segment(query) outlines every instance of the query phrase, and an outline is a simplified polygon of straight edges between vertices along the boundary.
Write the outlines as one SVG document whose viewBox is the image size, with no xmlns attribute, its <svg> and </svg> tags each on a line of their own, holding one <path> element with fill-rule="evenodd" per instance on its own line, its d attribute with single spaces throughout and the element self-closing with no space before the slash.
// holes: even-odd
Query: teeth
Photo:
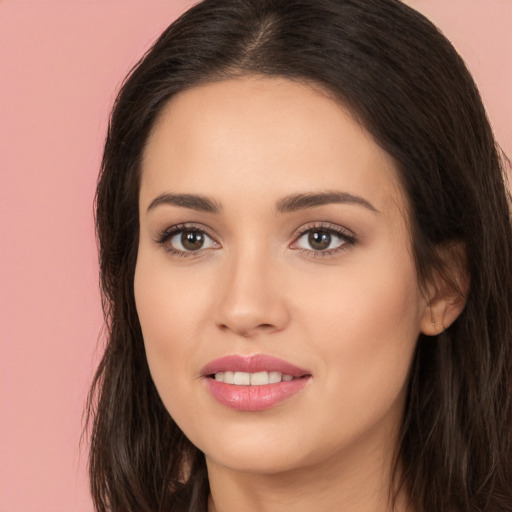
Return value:
<svg viewBox="0 0 512 512">
<path fill-rule="evenodd" d="M 273 371 L 269 372 L 265 371 L 253 373 L 225 371 L 227 372 L 217 372 L 214 377 L 216 381 L 237 385 L 254 385 L 254 386 L 271 384 L 275 383 L 292 381 L 294 376 Z"/>
<path fill-rule="evenodd" d="M 251 374 L 243 372 L 235 372 L 234 377 L 234 384 L 239 385 L 250 385 Z"/>
<path fill-rule="evenodd" d="M 264 371 L 256 373 L 254 373 L 250 374 L 250 384 L 253 385 L 265 385 L 269 383 L 269 376 L 268 372 Z"/>
<path fill-rule="evenodd" d="M 269 383 L 277 383 L 281 382 L 282 376 L 283 375 L 279 372 L 271 371 L 273 372 L 269 372 Z"/>
</svg>

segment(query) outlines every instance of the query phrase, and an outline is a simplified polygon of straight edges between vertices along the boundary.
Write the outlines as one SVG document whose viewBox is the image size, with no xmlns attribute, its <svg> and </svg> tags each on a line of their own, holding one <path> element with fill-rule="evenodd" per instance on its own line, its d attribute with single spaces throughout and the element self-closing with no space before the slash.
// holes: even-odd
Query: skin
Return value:
<svg viewBox="0 0 512 512">
<path fill-rule="evenodd" d="M 343 107 L 321 91 L 310 86 L 278 78 L 244 77 L 195 87 L 177 95 L 164 108 L 150 136 L 143 159 L 140 195 L 140 239 L 134 286 L 137 307 L 152 377 L 166 408 L 191 441 L 205 453 L 211 488 L 210 511 L 286 511 L 347 510 L 359 512 L 382 512 L 388 509 L 391 465 L 403 412 L 405 391 L 411 359 L 419 333 L 435 334 L 439 325 L 448 325 L 459 312 L 449 300 L 429 301 L 419 288 L 406 221 L 407 203 L 401 191 L 393 161 Z M 213 359 L 232 354 L 271 354 L 308 370 L 313 376 L 303 390 L 273 408 L 257 412 L 234 411 L 216 402 L 205 386 L 200 370 Z M 364 199 L 371 207 L 354 202 L 326 204 L 284 213 L 276 213 L 276 203 L 289 194 L 340 191 Z M 180 235 L 159 244 L 162 232 L 184 222 L 206 232 L 205 245 L 186 254 L 168 252 L 179 249 Z M 205 195 L 223 208 L 218 214 L 165 203 L 147 209 L 156 198 L 167 193 Z M 308 241 L 308 232 L 327 228 L 350 232 L 350 240 L 331 236 L 331 250 L 314 251 Z M 399 499 L 398 510 L 406 509 Z"/>
</svg>

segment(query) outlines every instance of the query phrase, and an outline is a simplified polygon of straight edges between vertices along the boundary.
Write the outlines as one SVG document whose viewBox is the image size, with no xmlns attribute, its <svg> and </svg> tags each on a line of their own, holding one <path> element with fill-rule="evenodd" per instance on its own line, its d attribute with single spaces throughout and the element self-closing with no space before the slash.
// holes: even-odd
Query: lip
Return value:
<svg viewBox="0 0 512 512">
<path fill-rule="evenodd" d="M 237 355 L 230 355 L 215 360 L 209 363 L 202 369 L 201 374 L 207 389 L 214 399 L 225 407 L 239 411 L 254 412 L 268 409 L 277 405 L 303 390 L 311 378 L 311 373 L 288 362 L 272 356 L 264 355 L 243 356 Z M 215 373 L 227 371 L 253 373 L 265 371 L 273 371 L 294 376 L 294 380 L 257 386 L 253 385 L 235 385 L 217 381 L 210 377 Z"/>
<path fill-rule="evenodd" d="M 267 355 L 261 354 L 248 356 L 234 355 L 229 355 L 215 360 L 207 364 L 201 371 L 201 375 L 208 376 L 219 372 L 234 371 L 253 373 L 264 371 L 274 371 L 291 375 L 296 378 L 312 374 L 309 371 L 298 367 L 282 359 Z"/>
</svg>

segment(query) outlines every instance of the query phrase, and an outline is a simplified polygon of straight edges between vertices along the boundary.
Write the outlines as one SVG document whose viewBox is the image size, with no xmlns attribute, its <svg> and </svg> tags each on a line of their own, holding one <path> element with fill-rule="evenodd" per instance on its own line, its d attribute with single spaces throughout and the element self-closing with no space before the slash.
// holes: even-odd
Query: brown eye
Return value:
<svg viewBox="0 0 512 512">
<path fill-rule="evenodd" d="M 181 237 L 181 243 L 184 249 L 190 251 L 194 251 L 202 248 L 204 244 L 204 235 L 202 232 L 195 230 L 188 230 L 182 232 Z"/>
<path fill-rule="evenodd" d="M 308 242 L 310 246 L 313 250 L 321 251 L 326 249 L 330 247 L 332 236 L 330 232 L 318 230 L 314 231 L 313 230 L 309 232 L 308 238 Z"/>
<path fill-rule="evenodd" d="M 160 244 L 165 245 L 169 251 L 184 254 L 218 247 L 218 244 L 207 234 L 198 228 L 191 228 L 176 229 L 173 234 L 165 236 L 161 239 Z"/>
<path fill-rule="evenodd" d="M 349 246 L 354 245 L 356 241 L 353 235 L 346 232 L 340 228 L 330 228 L 319 226 L 304 230 L 294 243 L 292 248 L 299 249 L 314 254 L 318 254 L 322 253 L 326 255 L 330 255 L 336 253 L 338 249 L 342 249 Z"/>
</svg>

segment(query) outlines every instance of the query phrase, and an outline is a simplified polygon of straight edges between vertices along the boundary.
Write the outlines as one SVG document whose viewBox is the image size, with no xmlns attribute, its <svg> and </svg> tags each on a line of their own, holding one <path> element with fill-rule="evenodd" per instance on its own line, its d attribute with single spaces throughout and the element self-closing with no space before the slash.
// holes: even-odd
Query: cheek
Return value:
<svg viewBox="0 0 512 512">
<path fill-rule="evenodd" d="M 153 380 L 166 406 L 180 399 L 177 386 L 184 383 L 186 376 L 190 377 L 193 371 L 191 364 L 194 360 L 198 350 L 197 343 L 201 326 L 197 313 L 201 308 L 201 295 L 194 293 L 193 283 L 175 278 L 166 266 L 145 257 L 142 252 L 137 263 L 134 282 L 135 301 L 143 335 L 147 359 Z"/>
<path fill-rule="evenodd" d="M 334 287 L 326 282 L 322 289 L 327 291 L 311 297 L 305 309 L 309 311 L 310 327 L 309 339 L 314 340 L 317 352 L 321 356 L 327 385 L 330 390 L 355 408 L 365 405 L 372 405 L 376 408 L 387 405 L 399 395 L 406 381 L 411 360 L 419 333 L 421 299 L 416 282 L 416 273 L 413 263 L 408 259 L 398 260 L 393 252 L 388 258 L 385 252 L 379 259 L 372 258 L 368 262 L 362 256 L 341 271 Z"/>
</svg>

